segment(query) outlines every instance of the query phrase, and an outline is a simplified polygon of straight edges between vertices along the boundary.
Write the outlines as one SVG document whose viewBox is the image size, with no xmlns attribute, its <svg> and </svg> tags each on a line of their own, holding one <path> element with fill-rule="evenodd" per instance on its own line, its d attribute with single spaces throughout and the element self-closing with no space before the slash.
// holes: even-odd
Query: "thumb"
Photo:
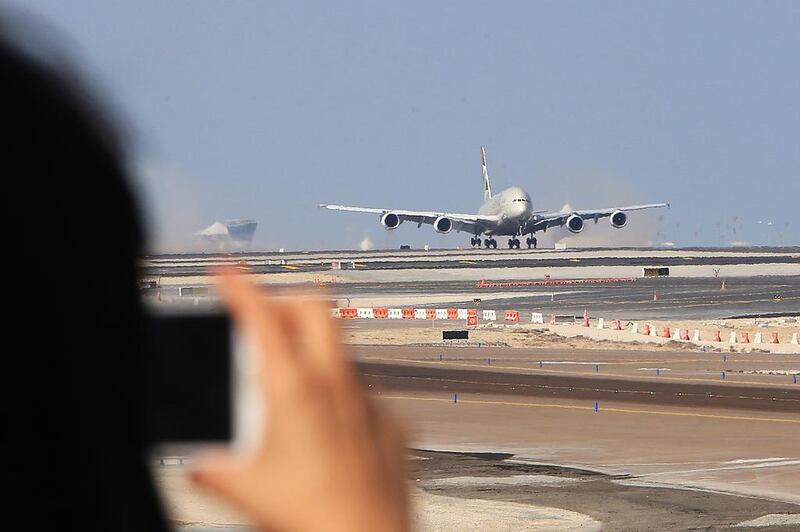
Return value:
<svg viewBox="0 0 800 532">
<path fill-rule="evenodd" d="M 199 457 L 196 461 L 191 472 L 191 479 L 193 483 L 221 497 L 231 503 L 238 506 L 243 504 L 246 498 L 246 494 L 251 490 L 250 483 L 252 479 L 252 465 L 246 457 L 222 451 L 208 453 Z"/>
</svg>

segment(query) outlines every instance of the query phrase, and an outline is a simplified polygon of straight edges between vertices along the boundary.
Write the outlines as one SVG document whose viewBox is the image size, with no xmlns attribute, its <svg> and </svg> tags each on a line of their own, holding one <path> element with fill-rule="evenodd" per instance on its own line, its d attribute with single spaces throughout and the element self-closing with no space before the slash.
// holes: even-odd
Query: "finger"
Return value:
<svg viewBox="0 0 800 532">
<path fill-rule="evenodd" d="M 291 347 L 290 336 L 283 324 L 289 319 L 286 310 L 260 294 L 255 286 L 240 275 L 223 274 L 217 278 L 221 296 L 247 340 L 255 343 L 260 359 L 264 362 L 260 377 L 268 395 L 274 400 L 284 397 L 288 391 L 295 388 L 303 378 L 303 370 Z"/>
<path fill-rule="evenodd" d="M 221 452 L 205 454 L 197 459 L 191 470 L 191 479 L 193 483 L 218 496 L 235 506 L 247 510 L 247 501 L 251 499 L 254 491 L 252 465 L 244 456 Z"/>
<path fill-rule="evenodd" d="M 302 341 L 305 361 L 316 375 L 328 379 L 334 379 L 338 382 L 346 380 L 350 373 L 350 368 L 341 342 L 340 333 L 337 325 L 330 315 L 329 304 L 318 298 L 309 297 L 294 300 L 292 304 L 295 316 L 296 331 L 297 335 Z"/>
</svg>

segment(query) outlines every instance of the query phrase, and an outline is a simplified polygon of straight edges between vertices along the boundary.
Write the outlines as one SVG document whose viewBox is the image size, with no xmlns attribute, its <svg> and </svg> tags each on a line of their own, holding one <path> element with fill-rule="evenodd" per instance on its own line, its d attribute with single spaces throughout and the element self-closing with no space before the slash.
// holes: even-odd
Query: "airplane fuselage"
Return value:
<svg viewBox="0 0 800 532">
<path fill-rule="evenodd" d="M 479 209 L 479 215 L 497 216 L 501 218 L 497 228 L 487 232 L 487 234 L 516 236 L 520 234 L 520 228 L 530 219 L 532 212 L 532 203 L 531 196 L 521 187 L 513 186 L 491 197 Z"/>
</svg>

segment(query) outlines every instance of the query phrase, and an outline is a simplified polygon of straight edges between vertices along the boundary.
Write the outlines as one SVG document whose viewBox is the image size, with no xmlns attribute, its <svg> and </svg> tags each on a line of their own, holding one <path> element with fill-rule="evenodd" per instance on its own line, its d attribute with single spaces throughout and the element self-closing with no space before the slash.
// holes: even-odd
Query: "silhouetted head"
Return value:
<svg viewBox="0 0 800 532">
<path fill-rule="evenodd" d="M 153 530 L 164 526 L 145 463 L 146 439 L 143 430 L 143 408 L 141 310 L 136 284 L 137 259 L 142 248 L 142 233 L 118 139 L 90 96 L 76 84 L 73 72 L 58 72 L 53 66 L 24 54 L 4 36 L 0 23 L 0 127 L 6 142 L 1 165 L 6 207 L 4 233 L 10 271 L 4 279 L 7 317 L 4 356 L 9 362 L 5 373 L 18 385 L 3 406 L 10 414 L 10 476 L 3 476 L 20 501 L 34 504 L 35 511 L 26 517 L 33 526 L 52 528 Z"/>
</svg>

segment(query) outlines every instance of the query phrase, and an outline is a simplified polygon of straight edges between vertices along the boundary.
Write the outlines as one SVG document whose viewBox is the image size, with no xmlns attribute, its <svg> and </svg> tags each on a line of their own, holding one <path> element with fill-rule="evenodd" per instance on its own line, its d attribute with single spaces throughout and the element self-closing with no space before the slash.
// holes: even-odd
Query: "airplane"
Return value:
<svg viewBox="0 0 800 532">
<path fill-rule="evenodd" d="M 519 186 L 513 186 L 495 195 L 491 191 L 485 148 L 481 147 L 481 160 L 484 201 L 477 214 L 462 214 L 439 211 L 420 211 L 380 208 L 371 208 L 326 204 L 318 206 L 330 210 L 378 214 L 380 223 L 388 230 L 394 230 L 406 221 L 416 223 L 418 228 L 425 224 L 431 224 L 437 233 L 446 234 L 454 230 L 472 233 L 471 246 L 497 249 L 496 236 L 509 236 L 508 249 L 520 249 L 521 243 L 518 237 L 528 235 L 526 242 L 528 248 L 536 248 L 537 242 L 534 233 L 556 227 L 566 227 L 572 234 L 583 232 L 587 219 L 597 223 L 599 219 L 609 217 L 612 227 L 619 229 L 628 223 L 628 212 L 654 208 L 669 207 L 669 203 L 661 203 L 597 209 L 568 211 L 533 211 L 531 196 Z M 481 239 L 484 234 L 487 238 Z"/>
</svg>

